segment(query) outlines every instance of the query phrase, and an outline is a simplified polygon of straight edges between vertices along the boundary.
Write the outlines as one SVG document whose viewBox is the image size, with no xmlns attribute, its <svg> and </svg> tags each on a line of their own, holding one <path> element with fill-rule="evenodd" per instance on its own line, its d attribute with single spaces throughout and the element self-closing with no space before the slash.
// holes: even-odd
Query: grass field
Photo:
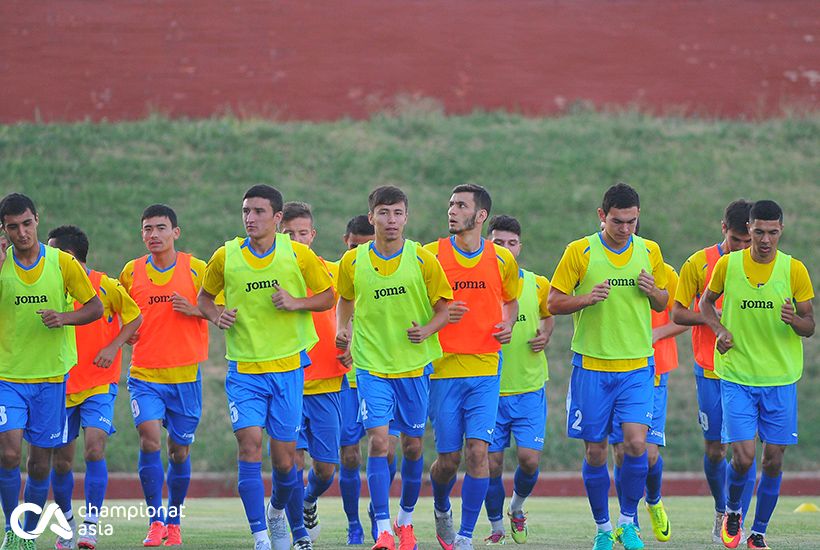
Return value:
<svg viewBox="0 0 820 550">
<path fill-rule="evenodd" d="M 597 229 L 596 209 L 607 186 L 620 179 L 629 182 L 642 194 L 642 234 L 659 242 L 669 263 L 678 268 L 690 253 L 720 239 L 719 222 L 724 205 L 736 197 L 777 199 L 786 211 L 786 228 L 780 247 L 805 261 L 818 289 L 820 257 L 816 244 L 820 229 L 820 118 L 817 114 L 755 123 L 672 118 L 658 119 L 631 112 L 608 114 L 580 111 L 560 118 L 532 119 L 502 113 L 479 113 L 463 117 L 445 117 L 435 104 L 420 101 L 362 122 L 346 120 L 319 124 L 227 119 L 173 121 L 158 117 L 135 123 L 0 126 L 0 192 L 21 191 L 30 194 L 41 208 L 41 238 L 55 225 L 75 222 L 91 236 L 90 264 L 116 275 L 127 260 L 146 253 L 139 236 L 139 214 L 148 203 L 165 202 L 177 209 L 183 233 L 178 246 L 206 259 L 223 241 L 242 232 L 240 209 L 242 192 L 253 183 L 268 182 L 281 189 L 286 199 L 312 202 L 318 230 L 317 251 L 335 260 L 342 251 L 341 235 L 347 219 L 366 210 L 367 192 L 379 184 L 392 183 L 407 189 L 411 203 L 407 236 L 428 242 L 446 233 L 446 210 L 451 186 L 468 180 L 486 185 L 494 197 L 493 212 L 517 215 L 524 225 L 522 265 L 550 277 L 566 243 Z M 224 370 L 222 337 L 213 333 L 212 351 L 204 370 L 205 407 L 193 454 L 194 470 L 234 471 L 235 446 L 228 422 L 223 390 Z M 665 464 L 673 470 L 700 470 L 702 453 L 688 335 L 679 338 L 681 367 L 671 376 Z M 560 318 L 548 352 L 550 363 L 548 443 L 542 462 L 542 470 L 578 470 L 582 447 L 564 436 L 564 401 L 569 373 L 570 319 Z M 820 340 L 816 337 L 805 343 L 805 374 L 799 386 L 801 443 L 786 453 L 786 469 L 818 470 L 820 461 L 820 408 L 811 404 L 820 391 Z M 131 422 L 123 384 L 116 417 L 119 433 L 109 444 L 111 470 L 134 470 L 138 440 Z"/>
<path fill-rule="evenodd" d="M 527 503 L 529 522 L 529 541 L 522 548 L 560 550 L 575 550 L 591 547 L 594 528 L 586 498 L 531 498 Z M 189 499 L 186 504 L 183 532 L 184 548 L 191 550 L 222 550 L 226 548 L 252 548 L 252 539 L 245 521 L 240 499 Z M 646 511 L 641 509 L 639 518 L 644 528 L 644 540 L 648 548 L 667 549 L 711 549 L 723 547 L 711 543 L 709 532 L 713 518 L 711 498 L 679 497 L 665 500 L 672 527 L 672 540 L 665 544 L 654 540 Z M 820 547 L 820 513 L 794 513 L 793 509 L 810 497 L 785 497 L 780 499 L 768 531 L 768 543 L 778 550 L 815 550 Z M 321 498 L 319 504 L 321 535 L 314 547 L 318 550 L 340 550 L 345 547 L 347 523 L 338 498 Z M 100 539 L 99 550 L 140 548 L 148 526 L 141 520 L 114 519 L 109 523 L 112 535 Z M 414 515 L 420 550 L 438 549 L 432 518 L 432 498 L 420 499 Z M 475 532 L 475 546 L 483 546 L 482 540 L 489 532 L 489 525 L 483 512 Z M 39 541 L 38 548 L 46 548 L 52 541 L 44 535 Z M 137 505 L 137 501 L 110 501 L 109 505 Z M 457 521 L 460 513 L 460 502 L 454 498 L 453 505 Z M 360 516 L 368 521 L 363 501 Z M 507 545 L 517 546 L 510 540 Z"/>
</svg>

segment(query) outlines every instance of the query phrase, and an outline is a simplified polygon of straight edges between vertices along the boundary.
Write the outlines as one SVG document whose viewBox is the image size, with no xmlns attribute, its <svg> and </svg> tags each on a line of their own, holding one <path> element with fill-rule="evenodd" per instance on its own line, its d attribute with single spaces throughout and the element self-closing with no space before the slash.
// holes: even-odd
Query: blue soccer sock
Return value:
<svg viewBox="0 0 820 550">
<path fill-rule="evenodd" d="M 622 497 L 621 474 L 621 467 L 616 464 L 613 468 L 613 477 L 616 493 L 618 499 L 619 505 L 619 511 L 623 504 Z"/>
<path fill-rule="evenodd" d="M 261 473 L 261 462 L 252 462 L 238 461 L 238 482 L 237 486 L 238 492 L 243 504 L 248 522 L 252 533 L 263 531 L 267 529 L 265 518 L 265 501 L 264 486 Z"/>
<path fill-rule="evenodd" d="M 354 524 L 360 524 L 358 509 L 358 505 L 361 488 L 361 480 L 359 468 L 347 468 L 342 466 L 340 470 L 339 485 L 341 495 L 343 503 L 343 507 L 349 523 Z"/>
<path fill-rule="evenodd" d="M 163 521 L 162 506 L 162 492 L 164 480 L 164 474 L 162 466 L 160 451 L 148 453 L 140 450 L 138 462 L 138 471 L 146 503 L 151 513 L 149 519 L 149 523 L 156 521 Z"/>
<path fill-rule="evenodd" d="M 746 518 L 754 492 L 754 488 L 756 481 L 756 458 L 754 458 L 749 470 L 741 498 L 741 504 L 742 518 Z"/>
<path fill-rule="evenodd" d="M 49 477 L 47 476 L 43 479 L 35 479 L 28 475 L 26 481 L 24 492 L 25 502 L 32 503 L 44 508 L 48 496 L 49 486 Z M 25 516 L 24 525 L 24 530 L 28 532 L 33 532 L 37 525 L 40 515 L 28 511 Z"/>
<path fill-rule="evenodd" d="M 167 523 L 179 525 L 183 511 L 183 503 L 186 496 L 190 484 L 191 474 L 191 463 L 189 454 L 185 461 L 178 463 L 169 460 L 167 474 L 168 496 Z"/>
<path fill-rule="evenodd" d="M 465 475 L 461 490 L 462 502 L 462 510 L 460 527 L 458 534 L 464 537 L 471 538 L 482 506 L 485 500 L 489 484 L 489 478 L 475 478 L 466 473 Z"/>
<path fill-rule="evenodd" d="M 715 503 L 715 510 L 722 513 L 725 512 L 726 502 L 727 472 L 727 462 L 722 459 L 716 462 L 712 462 L 706 453 L 703 458 L 703 467 L 706 479 Z"/>
<path fill-rule="evenodd" d="M 55 469 L 51 469 L 50 478 L 54 500 L 58 505 L 65 516 L 69 519 L 73 516 L 72 507 L 72 496 L 74 485 L 74 480 L 73 471 L 69 470 L 66 474 L 58 474 Z"/>
<path fill-rule="evenodd" d="M 726 505 L 727 511 L 741 511 L 742 507 L 741 502 L 743 492 L 748 480 L 751 469 L 743 474 L 738 473 L 733 464 L 729 463 L 727 470 L 727 500 Z"/>
<path fill-rule="evenodd" d="M 412 512 L 418 500 L 422 484 L 423 466 L 423 456 L 415 460 L 411 460 L 404 456 L 401 469 L 402 483 L 400 505 L 405 512 Z"/>
<path fill-rule="evenodd" d="M 302 501 L 304 494 L 304 484 L 302 470 L 297 470 L 295 464 L 290 470 L 284 473 L 274 470 L 273 474 L 272 485 L 276 488 L 271 499 L 271 506 L 277 510 L 285 510 L 293 492 L 296 491 Z"/>
<path fill-rule="evenodd" d="M 622 493 L 621 515 L 625 517 L 634 518 L 637 513 L 637 507 L 638 503 L 643 496 L 646 486 L 648 466 L 647 453 L 645 452 L 640 456 L 636 457 L 626 454 L 624 456 L 621 473 Z"/>
<path fill-rule="evenodd" d="M 499 521 L 503 519 L 503 509 L 505 497 L 505 490 L 502 476 L 489 478 L 489 483 L 487 493 L 485 500 L 485 507 L 489 521 Z"/>
<path fill-rule="evenodd" d="M 661 499 L 662 480 L 663 470 L 663 457 L 659 454 L 656 463 L 648 468 L 646 483 L 646 503 L 650 505 L 656 505 Z"/>
<path fill-rule="evenodd" d="M 516 469 L 514 476 L 514 494 L 524 498 L 528 497 L 537 483 L 540 471 L 539 471 L 538 467 L 533 474 L 529 475 L 524 472 L 520 466 Z M 513 512 L 518 508 L 513 504 Z"/>
<path fill-rule="evenodd" d="M 446 512 L 451 509 L 450 498 L 450 493 L 456 482 L 457 478 L 457 474 L 452 477 L 446 484 L 440 484 L 436 482 L 431 473 L 430 477 L 434 501 L 434 509 L 441 512 Z"/>
<path fill-rule="evenodd" d="M 602 526 L 609 524 L 610 518 L 608 508 L 608 496 L 610 485 L 610 478 L 606 463 L 600 466 L 592 466 L 584 459 L 582 470 L 582 475 L 589 502 L 594 520 L 597 525 Z"/>
<path fill-rule="evenodd" d="M 765 534 L 770 519 L 778 501 L 782 477 L 782 471 L 777 477 L 770 477 L 763 471 L 757 493 L 757 498 L 756 509 L 752 531 L 761 534 Z"/>
<path fill-rule="evenodd" d="M 397 456 L 394 455 L 392 462 L 388 462 L 389 476 L 389 485 L 391 487 L 397 473 Z"/>
<path fill-rule="evenodd" d="M 323 480 L 316 475 L 314 469 L 310 469 L 308 476 L 308 483 L 304 497 L 305 502 L 311 503 L 315 503 L 320 496 L 332 485 L 335 474 L 335 470 L 328 480 Z"/>
<path fill-rule="evenodd" d="M 386 457 L 369 457 L 367 463 L 367 478 L 375 520 L 384 520 L 390 518 L 389 509 L 389 489 L 390 477 L 388 461 Z"/>
<path fill-rule="evenodd" d="M 86 472 L 84 482 L 84 486 L 86 502 L 86 515 L 84 520 L 93 523 L 98 523 L 101 508 L 103 504 L 108 482 L 108 473 L 106 460 L 104 458 L 97 461 L 86 461 Z"/>
<path fill-rule="evenodd" d="M 10 530 L 10 518 L 13 511 L 18 505 L 21 485 L 21 475 L 19 467 L 10 469 L 0 468 L 0 499 L 5 518 L 5 531 Z"/>
<path fill-rule="evenodd" d="M 303 470 L 296 470 L 296 485 L 290 493 L 290 497 L 285 508 L 286 514 L 291 530 L 294 541 L 309 535 L 304 525 L 304 491 L 299 489 L 299 485 L 303 485 L 303 481 L 304 477 Z M 276 493 L 281 488 L 277 485 L 275 485 L 272 501 L 276 499 Z"/>
</svg>

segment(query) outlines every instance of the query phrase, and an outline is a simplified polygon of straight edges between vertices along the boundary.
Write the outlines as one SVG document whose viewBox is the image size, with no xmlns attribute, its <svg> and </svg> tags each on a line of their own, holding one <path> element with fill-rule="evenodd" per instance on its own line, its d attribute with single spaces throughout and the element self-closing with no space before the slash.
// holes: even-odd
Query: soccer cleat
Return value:
<svg viewBox="0 0 820 550">
<path fill-rule="evenodd" d="M 269 540 L 255 540 L 254 550 L 271 550 L 271 545 Z"/>
<path fill-rule="evenodd" d="M 309 536 L 307 537 L 303 537 L 294 541 L 293 544 L 293 550 L 313 550 L 312 542 Z"/>
<path fill-rule="evenodd" d="M 484 539 L 484 540 L 487 545 L 501 545 L 505 544 L 505 540 L 506 536 L 503 531 L 492 531 L 490 535 Z"/>
<path fill-rule="evenodd" d="M 163 546 L 182 546 L 182 539 L 181 534 L 180 525 L 176 524 L 168 524 L 167 527 L 167 536 Z"/>
<path fill-rule="evenodd" d="M 712 533 L 712 539 L 714 543 L 718 544 L 722 544 L 721 533 L 725 513 L 723 512 L 716 511 Z"/>
<path fill-rule="evenodd" d="M 453 548 L 455 550 L 475 550 L 472 543 L 472 539 L 462 536 L 457 536 L 454 541 Z"/>
<path fill-rule="evenodd" d="M 623 545 L 625 550 L 640 550 L 644 548 L 644 544 L 640 537 L 639 531 L 634 524 L 630 523 L 618 527 L 615 533 L 616 539 L 619 542 Z"/>
<path fill-rule="evenodd" d="M 766 542 L 763 534 L 757 533 L 752 533 L 746 541 L 747 543 L 747 548 L 759 550 L 770 550 Z"/>
<path fill-rule="evenodd" d="M 357 522 L 353 524 L 349 524 L 347 531 L 347 545 L 360 545 L 364 544 L 364 536 L 363 529 L 360 523 Z"/>
<path fill-rule="evenodd" d="M 400 526 L 394 521 L 393 529 L 399 540 L 398 550 L 418 550 L 417 541 L 412 524 Z"/>
<path fill-rule="evenodd" d="M 612 531 L 600 531 L 599 529 L 594 540 L 593 550 L 613 550 L 615 539 Z"/>
<path fill-rule="evenodd" d="M 10 530 L 5 532 L 4 540 L 0 546 L 0 550 L 19 550 L 21 539 L 12 531 Z"/>
<path fill-rule="evenodd" d="M 510 520 L 511 535 L 514 541 L 518 544 L 522 544 L 526 543 L 528 534 L 526 515 L 524 512 L 519 510 L 520 511 L 511 511 L 507 513 Z"/>
<path fill-rule="evenodd" d="M 305 501 L 303 511 L 303 521 L 306 529 L 312 542 L 317 540 L 319 536 L 321 528 L 318 517 L 318 510 L 317 503 L 314 502 L 310 508 L 307 502 Z"/>
<path fill-rule="evenodd" d="M 146 537 L 143 541 L 143 547 L 157 547 L 162 545 L 163 541 L 167 536 L 167 527 L 160 521 L 155 521 L 150 524 L 148 532 Z"/>
<path fill-rule="evenodd" d="M 36 543 L 34 539 L 30 539 L 26 540 L 22 539 L 21 538 L 20 543 L 18 548 L 21 550 L 37 550 L 36 545 Z"/>
<path fill-rule="evenodd" d="M 388 531 L 382 531 L 379 535 L 374 545 L 370 550 L 396 550 L 394 536 Z"/>
<path fill-rule="evenodd" d="M 291 550 L 291 536 L 286 517 L 284 513 L 275 514 L 269 501 L 266 508 L 266 519 L 268 530 L 270 537 L 270 542 L 272 550 Z"/>
<path fill-rule="evenodd" d="M 728 512 L 725 515 L 722 525 L 721 532 L 721 541 L 726 548 L 736 548 L 739 544 L 742 537 L 741 528 L 742 515 L 740 513 Z"/>
<path fill-rule="evenodd" d="M 55 542 L 55 550 L 74 550 L 75 546 L 74 537 L 77 532 L 76 520 L 73 516 L 72 518 L 68 523 L 72 533 L 70 538 L 65 538 L 58 536 Z"/>
<path fill-rule="evenodd" d="M 78 548 L 86 550 L 95 550 L 97 545 L 97 537 L 98 525 L 89 521 L 85 521 L 80 529 L 77 544 Z"/>
<path fill-rule="evenodd" d="M 671 529 L 669 520 L 663 505 L 662 501 L 658 501 L 658 503 L 653 505 L 647 504 L 647 509 L 649 513 L 653 531 L 657 540 L 661 542 L 666 542 L 670 540 L 671 534 Z"/>
<path fill-rule="evenodd" d="M 453 550 L 453 546 L 455 542 L 456 534 L 453 524 L 452 510 L 448 511 L 446 516 L 440 517 L 436 514 L 434 509 L 434 515 L 436 531 L 436 536 L 439 543 L 443 550 Z"/>
</svg>

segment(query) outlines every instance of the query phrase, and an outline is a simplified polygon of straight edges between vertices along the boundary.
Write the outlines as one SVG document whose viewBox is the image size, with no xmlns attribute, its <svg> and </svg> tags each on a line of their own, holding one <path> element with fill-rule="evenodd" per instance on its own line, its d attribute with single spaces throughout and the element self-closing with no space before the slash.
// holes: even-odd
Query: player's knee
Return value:
<svg viewBox="0 0 820 550">
<path fill-rule="evenodd" d="M 587 444 L 585 451 L 585 459 L 589 465 L 596 467 L 606 464 L 607 458 L 607 449 L 606 445 L 596 444 Z"/>
<path fill-rule="evenodd" d="M 423 442 L 421 438 L 411 437 L 402 437 L 402 450 L 403 456 L 407 457 L 410 460 L 417 460 L 422 457 L 423 449 Z"/>
<path fill-rule="evenodd" d="M 30 477 L 37 480 L 42 480 L 47 478 L 50 473 L 50 462 L 47 457 L 35 456 L 31 454 L 27 462 L 27 472 Z"/>
<path fill-rule="evenodd" d="M 348 469 L 358 469 L 361 464 L 361 454 L 358 445 L 354 446 L 347 446 L 341 447 L 341 462 L 342 466 Z"/>
<path fill-rule="evenodd" d="M 156 452 L 161 450 L 161 443 L 160 441 L 149 436 L 140 436 L 140 450 L 144 453 L 151 453 Z"/>
<path fill-rule="evenodd" d="M 733 450 L 732 463 L 731 461 L 732 466 L 739 474 L 744 474 L 750 470 L 754 460 L 754 454 L 745 453 L 737 450 Z"/>
<path fill-rule="evenodd" d="M 9 446 L 5 446 L 0 452 L 0 462 L 4 469 L 13 469 L 19 467 L 21 462 L 21 450 L 12 448 Z"/>
<path fill-rule="evenodd" d="M 647 450 L 647 446 L 645 440 L 639 437 L 633 437 L 628 440 L 625 439 L 623 446 L 623 452 L 631 456 L 636 457 L 643 455 Z"/>
<path fill-rule="evenodd" d="M 332 479 L 335 473 L 335 465 L 331 463 L 326 463 L 318 461 L 313 461 L 313 469 L 316 476 L 321 480 L 326 482 Z"/>
<path fill-rule="evenodd" d="M 726 457 L 727 447 L 718 441 L 705 441 L 705 453 L 708 460 L 714 464 L 723 461 Z"/>
<path fill-rule="evenodd" d="M 387 435 L 377 434 L 373 434 L 369 437 L 368 446 L 368 455 L 376 457 L 387 457 L 389 462 L 392 457 L 388 457 L 389 450 L 388 447 L 389 438 Z"/>
<path fill-rule="evenodd" d="M 615 464 L 619 467 L 623 465 L 624 455 L 624 451 L 623 444 L 618 444 L 613 445 L 613 457 Z"/>
<path fill-rule="evenodd" d="M 771 452 L 771 449 L 766 449 L 763 454 L 762 461 L 762 469 L 765 474 L 770 477 L 778 477 L 782 471 L 783 459 L 783 452 Z"/>
<path fill-rule="evenodd" d="M 57 474 L 62 475 L 66 474 L 72 470 L 73 466 L 73 462 L 70 457 L 55 453 L 52 462 L 52 466 L 54 470 Z"/>
<path fill-rule="evenodd" d="M 170 461 L 179 464 L 186 461 L 189 456 L 190 452 L 190 446 L 172 444 L 174 445 L 169 445 L 168 455 Z"/>
<path fill-rule="evenodd" d="M 467 443 L 466 462 L 467 470 L 472 476 L 483 477 L 489 476 L 488 447 L 487 442 L 474 440 Z"/>
<path fill-rule="evenodd" d="M 538 470 L 540 461 L 538 455 L 528 454 L 519 457 L 519 467 L 523 473 L 529 476 L 533 475 Z"/>
<path fill-rule="evenodd" d="M 646 446 L 647 450 L 648 464 L 650 467 L 654 466 L 657 462 L 660 455 L 659 448 L 657 445 L 649 444 Z"/>
<path fill-rule="evenodd" d="M 490 477 L 500 477 L 503 473 L 503 464 L 504 452 L 498 452 L 496 453 L 490 453 L 488 458 L 489 462 L 489 473 Z"/>
<path fill-rule="evenodd" d="M 461 461 L 461 452 L 455 452 L 453 453 L 447 453 L 439 454 L 431 470 L 433 474 L 439 481 L 451 479 L 456 474 Z"/>
</svg>

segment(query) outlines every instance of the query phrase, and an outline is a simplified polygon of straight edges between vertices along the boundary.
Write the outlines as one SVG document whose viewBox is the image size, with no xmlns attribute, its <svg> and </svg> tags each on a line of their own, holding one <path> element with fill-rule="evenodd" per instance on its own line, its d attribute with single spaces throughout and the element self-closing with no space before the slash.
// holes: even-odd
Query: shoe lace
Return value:
<svg viewBox="0 0 820 550">
<path fill-rule="evenodd" d="M 726 521 L 726 529 L 728 534 L 733 537 L 737 535 L 739 531 L 740 527 L 741 515 L 737 513 L 728 513 Z"/>
<path fill-rule="evenodd" d="M 318 519 L 318 513 L 317 506 L 313 506 L 312 508 L 304 508 L 303 516 L 303 520 L 306 528 L 313 528 L 317 526 L 319 522 Z"/>
<path fill-rule="evenodd" d="M 762 534 L 756 533 L 750 534 L 749 540 L 752 544 L 751 548 L 765 548 L 766 546 L 765 540 Z"/>
<path fill-rule="evenodd" d="M 522 512 L 515 512 L 510 517 L 512 525 L 514 530 L 518 532 L 523 532 L 526 527 L 526 515 Z"/>
<path fill-rule="evenodd" d="M 500 541 L 505 538 L 505 534 L 503 532 L 499 531 L 493 531 L 489 536 L 485 538 L 485 542 L 496 543 Z"/>
<path fill-rule="evenodd" d="M 312 550 L 312 544 L 310 540 L 305 538 L 294 541 L 294 547 L 298 550 Z"/>
<path fill-rule="evenodd" d="M 636 543 L 640 540 L 637 529 L 635 528 L 634 524 L 628 524 L 623 526 L 620 530 L 620 538 L 624 544 L 631 543 Z"/>
</svg>

